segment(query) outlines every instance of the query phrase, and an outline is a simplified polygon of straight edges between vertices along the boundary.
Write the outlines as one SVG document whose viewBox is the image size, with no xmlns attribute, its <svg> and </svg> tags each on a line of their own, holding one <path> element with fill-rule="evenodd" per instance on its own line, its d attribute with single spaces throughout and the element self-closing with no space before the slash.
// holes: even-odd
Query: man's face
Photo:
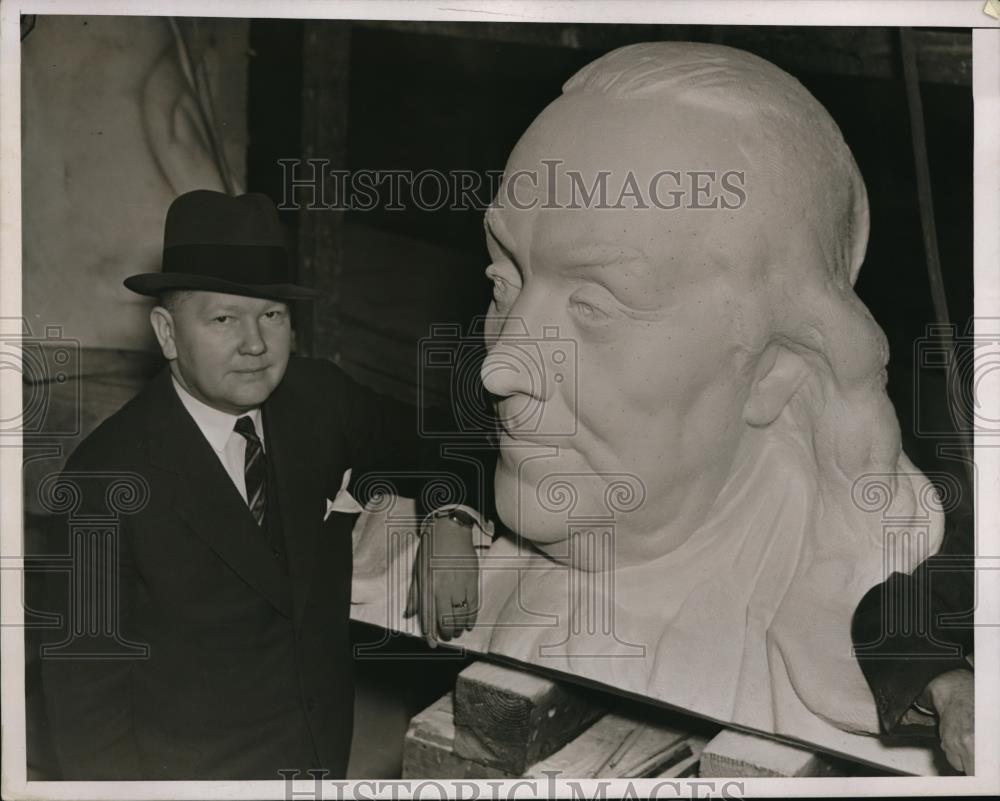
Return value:
<svg viewBox="0 0 1000 801">
<path fill-rule="evenodd" d="M 240 414 L 259 406 L 267 399 L 283 378 L 291 351 L 292 336 L 288 307 L 284 302 L 211 292 L 196 291 L 185 294 L 169 311 L 158 307 L 153 313 L 153 325 L 165 356 L 170 362 L 174 376 L 192 395 L 212 407 L 231 414 Z"/>
<path fill-rule="evenodd" d="M 483 368 L 483 382 L 495 398 L 502 429 L 496 483 L 498 510 L 506 525 L 540 544 L 566 539 L 570 520 L 614 515 L 618 562 L 647 559 L 677 548 L 700 523 L 729 474 L 744 429 L 743 414 L 751 365 L 744 344 L 761 321 L 754 316 L 754 265 L 762 264 L 767 245 L 754 236 L 760 225 L 752 209 L 694 209 L 685 170 L 743 170 L 743 161 L 720 133 L 718 117 L 688 108 L 674 118 L 647 102 L 570 96 L 549 107 L 522 138 L 508 162 L 505 181 L 522 169 L 514 201 L 501 189 L 500 208 L 491 208 L 486 219 L 494 293 L 487 330 L 488 355 Z M 681 171 L 681 181 L 664 176 L 657 188 L 661 205 L 671 205 L 668 191 L 689 188 L 678 209 L 644 208 L 596 208 L 577 195 L 577 208 L 541 208 L 546 205 L 570 205 L 574 170 L 589 188 L 602 171 L 610 171 L 606 205 L 614 206 L 630 171 L 644 195 L 653 177 L 662 170 Z M 558 171 L 542 161 L 561 160 Z M 710 203 L 703 194 L 694 203 Z"/>
</svg>

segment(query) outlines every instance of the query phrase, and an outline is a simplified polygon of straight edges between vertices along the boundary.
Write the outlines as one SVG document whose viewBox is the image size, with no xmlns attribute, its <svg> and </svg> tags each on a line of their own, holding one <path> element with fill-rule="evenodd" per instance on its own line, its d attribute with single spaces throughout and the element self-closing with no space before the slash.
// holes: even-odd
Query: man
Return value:
<svg viewBox="0 0 1000 801">
<path fill-rule="evenodd" d="M 230 196 L 205 190 L 179 196 L 166 215 L 162 272 L 132 276 L 124 283 L 133 291 L 161 298 L 149 317 L 169 368 L 82 442 L 70 458 L 59 484 L 74 500 L 59 520 L 62 537 L 81 531 L 72 521 L 101 519 L 112 534 L 112 568 L 105 574 L 88 559 L 75 565 L 74 593 L 56 595 L 56 606 L 72 624 L 66 640 L 43 650 L 43 679 L 54 744 L 66 779 L 279 779 L 281 769 L 324 768 L 332 778 L 344 776 L 351 742 L 353 707 L 352 658 L 348 626 L 352 567 L 351 530 L 360 507 L 345 491 L 368 472 L 411 473 L 420 465 L 420 442 L 412 409 L 357 385 L 329 362 L 290 357 L 293 338 L 286 300 L 314 298 L 315 291 L 291 283 L 283 237 L 273 204 L 263 195 Z M 466 518 L 449 512 L 434 524 L 435 543 L 457 554 L 473 555 Z M 454 579 L 438 588 L 457 615 L 443 627 L 471 625 L 475 590 Z M 111 625 L 76 625 L 106 613 Z M 398 480 L 396 490 L 416 496 L 419 488 Z"/>
<path fill-rule="evenodd" d="M 946 758 L 954 769 L 972 775 L 975 768 L 975 735 L 972 613 L 975 605 L 973 550 L 974 514 L 956 511 L 948 517 L 942 550 L 922 563 L 911 575 L 895 572 L 883 583 L 872 588 L 860 602 L 853 618 L 852 633 L 858 660 L 875 698 L 883 734 L 887 736 L 938 736 Z"/>
</svg>

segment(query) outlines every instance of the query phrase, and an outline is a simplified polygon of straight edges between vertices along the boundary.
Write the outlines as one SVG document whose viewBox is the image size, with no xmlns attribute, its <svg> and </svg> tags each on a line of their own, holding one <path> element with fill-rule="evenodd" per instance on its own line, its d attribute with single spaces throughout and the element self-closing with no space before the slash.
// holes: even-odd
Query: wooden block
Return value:
<svg viewBox="0 0 1000 801">
<path fill-rule="evenodd" d="M 809 750 L 757 735 L 731 730 L 723 730 L 706 745 L 701 756 L 700 776 L 718 778 L 779 777 L 808 777 L 840 775 L 839 769 L 833 761 Z"/>
<path fill-rule="evenodd" d="M 452 694 L 448 693 L 412 719 L 404 740 L 402 779 L 502 779 L 515 777 L 500 770 L 465 759 L 455 754 L 453 748 L 454 735 Z"/>
<path fill-rule="evenodd" d="M 550 755 L 571 740 L 604 712 L 586 693 L 568 684 L 558 683 L 523 671 L 479 661 L 459 673 L 455 690 L 455 753 L 467 759 L 488 765 L 513 775 L 520 775 L 533 763 Z"/>
<path fill-rule="evenodd" d="M 658 774 L 654 778 L 681 778 L 698 777 L 700 758 L 698 755 L 693 754 L 668 767 L 662 772 Z"/>
<path fill-rule="evenodd" d="M 525 773 L 526 777 L 543 778 L 555 772 L 557 778 L 609 778 L 663 775 L 675 776 L 670 770 L 693 770 L 697 765 L 696 749 L 702 746 L 697 740 L 693 746 L 690 737 L 683 731 L 611 713 L 604 716 L 562 748 L 550 756 L 531 765 Z M 644 726 L 616 766 L 601 768 L 639 724 Z"/>
</svg>

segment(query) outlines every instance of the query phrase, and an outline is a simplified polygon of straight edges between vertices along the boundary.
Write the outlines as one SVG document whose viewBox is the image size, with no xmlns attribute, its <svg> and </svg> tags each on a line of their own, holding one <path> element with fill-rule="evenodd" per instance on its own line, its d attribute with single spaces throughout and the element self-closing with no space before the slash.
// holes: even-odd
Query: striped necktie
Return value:
<svg viewBox="0 0 1000 801">
<path fill-rule="evenodd" d="M 262 444 L 256 433 L 252 419 L 248 416 L 243 416 L 237 419 L 234 430 L 246 439 L 244 466 L 245 482 L 247 502 L 251 512 L 258 525 L 262 525 L 264 518 L 266 502 L 266 464 Z"/>
</svg>

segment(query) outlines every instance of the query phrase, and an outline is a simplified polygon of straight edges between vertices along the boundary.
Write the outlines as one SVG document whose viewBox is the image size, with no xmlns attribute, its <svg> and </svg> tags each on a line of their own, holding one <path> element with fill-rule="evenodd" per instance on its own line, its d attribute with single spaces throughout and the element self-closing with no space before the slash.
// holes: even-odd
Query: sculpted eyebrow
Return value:
<svg viewBox="0 0 1000 801">
<path fill-rule="evenodd" d="M 652 311 L 663 307 L 661 302 L 648 303 L 651 296 L 649 292 L 652 269 L 644 254 L 637 249 L 615 245 L 596 245 L 564 253 L 560 259 L 559 270 L 568 276 L 595 283 L 603 287 L 625 305 L 638 311 Z"/>
<path fill-rule="evenodd" d="M 586 274 L 589 279 L 605 285 L 610 289 L 620 286 L 632 279 L 644 281 L 649 278 L 651 270 L 644 254 L 636 249 L 613 246 L 597 246 L 564 253 L 558 260 L 560 267 L 563 271 L 579 274 Z"/>
<path fill-rule="evenodd" d="M 594 241 L 572 246 L 564 246 L 552 250 L 560 256 L 559 260 L 585 266 L 602 266 L 621 262 L 646 261 L 646 255 L 641 249 L 622 244 L 599 242 Z"/>
</svg>

